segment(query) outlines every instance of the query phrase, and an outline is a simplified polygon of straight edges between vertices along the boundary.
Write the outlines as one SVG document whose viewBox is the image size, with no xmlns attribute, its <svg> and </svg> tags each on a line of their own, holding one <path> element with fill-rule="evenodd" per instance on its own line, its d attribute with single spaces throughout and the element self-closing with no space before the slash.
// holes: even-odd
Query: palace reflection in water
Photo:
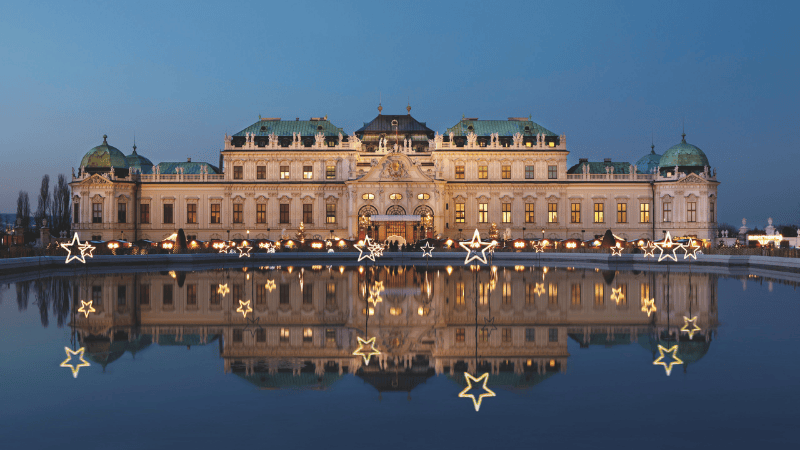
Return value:
<svg viewBox="0 0 800 450">
<path fill-rule="evenodd" d="M 569 339 L 583 347 L 633 344 L 644 347 L 643 362 L 657 359 L 659 343 L 667 348 L 677 344 L 683 371 L 706 355 L 717 325 L 717 276 L 712 274 L 624 272 L 604 270 L 534 267 L 465 268 L 396 266 L 356 267 L 289 267 L 285 266 L 188 272 L 140 273 L 78 276 L 70 283 L 73 302 L 70 324 L 90 360 L 104 367 L 128 352 L 135 353 L 154 343 L 164 346 L 218 345 L 225 369 L 262 388 L 324 388 L 346 373 L 355 373 L 381 391 L 409 391 L 432 376 L 445 373 L 464 385 L 463 372 L 492 374 L 492 386 L 526 388 L 567 369 Z M 352 352 L 358 347 L 357 337 L 374 337 L 380 353 L 369 366 Z M 684 318 L 694 318 L 700 330 L 689 336 Z M 91 301 L 94 312 L 77 312 L 81 300 Z M 643 312 L 643 299 L 654 299 L 655 313 Z"/>
</svg>

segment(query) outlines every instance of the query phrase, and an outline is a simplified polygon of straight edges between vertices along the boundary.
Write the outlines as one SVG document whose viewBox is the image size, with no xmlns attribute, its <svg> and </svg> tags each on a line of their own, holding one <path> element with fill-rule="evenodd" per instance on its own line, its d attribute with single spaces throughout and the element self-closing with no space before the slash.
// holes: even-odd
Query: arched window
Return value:
<svg viewBox="0 0 800 450">
<path fill-rule="evenodd" d="M 432 217 L 434 216 L 433 210 L 428 206 L 426 205 L 422 205 L 417 207 L 414 211 L 414 215 L 418 215 L 422 216 L 429 215 Z"/>
<path fill-rule="evenodd" d="M 369 217 L 373 215 L 377 215 L 378 213 L 377 209 L 374 207 L 370 205 L 365 205 L 359 209 L 358 216 L 362 216 Z"/>
<path fill-rule="evenodd" d="M 397 205 L 393 205 L 388 208 L 386 212 L 387 215 L 404 215 L 406 214 L 405 209 L 401 206 Z"/>
</svg>

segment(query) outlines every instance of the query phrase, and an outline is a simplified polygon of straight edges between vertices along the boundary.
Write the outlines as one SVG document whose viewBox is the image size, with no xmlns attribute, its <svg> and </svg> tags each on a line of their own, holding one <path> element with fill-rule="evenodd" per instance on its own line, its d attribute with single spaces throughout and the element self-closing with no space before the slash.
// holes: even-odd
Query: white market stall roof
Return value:
<svg viewBox="0 0 800 450">
<path fill-rule="evenodd" d="M 414 222 L 418 222 L 422 219 L 420 215 L 372 215 L 369 219 L 373 222 L 394 222 L 401 221 Z"/>
</svg>

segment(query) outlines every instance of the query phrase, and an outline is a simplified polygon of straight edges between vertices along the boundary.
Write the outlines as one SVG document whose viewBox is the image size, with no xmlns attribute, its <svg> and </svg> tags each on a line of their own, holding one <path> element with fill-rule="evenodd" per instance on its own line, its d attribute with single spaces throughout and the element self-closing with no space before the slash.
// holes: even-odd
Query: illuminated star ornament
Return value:
<svg viewBox="0 0 800 450">
<path fill-rule="evenodd" d="M 93 257 L 92 251 L 96 248 L 87 243 L 89 241 L 80 242 L 77 231 L 73 237 L 72 241 L 68 243 L 60 243 L 59 246 L 68 251 L 68 254 L 65 263 L 66 265 L 73 260 L 77 260 L 85 264 L 85 256 Z"/>
<path fill-rule="evenodd" d="M 246 302 L 241 300 L 239 300 L 240 305 L 239 306 L 236 310 L 236 312 L 241 312 L 246 319 L 247 313 L 248 313 L 253 311 L 250 305 L 251 301 L 252 300 L 247 300 Z"/>
<path fill-rule="evenodd" d="M 620 288 L 612 288 L 612 293 L 610 297 L 618 306 L 620 304 L 619 303 L 625 299 L 625 296 L 623 292 L 622 294 L 622 287 L 618 287 Z"/>
<path fill-rule="evenodd" d="M 695 239 L 690 238 L 688 243 L 689 244 L 683 247 L 685 252 L 684 259 L 686 259 L 690 257 L 696 260 L 697 258 L 697 252 L 701 247 Z"/>
<path fill-rule="evenodd" d="M 643 246 L 642 248 L 644 252 L 644 257 L 654 257 L 654 252 L 657 247 L 656 246 L 653 242 L 648 242 L 647 245 Z"/>
<path fill-rule="evenodd" d="M 657 309 L 655 305 L 655 303 L 654 299 L 649 299 L 643 298 L 642 300 L 642 304 L 641 311 L 647 313 L 648 317 L 650 317 L 652 313 L 655 313 Z"/>
<path fill-rule="evenodd" d="M 359 256 L 357 261 L 359 262 L 365 259 L 369 259 L 375 262 L 375 257 L 381 255 L 375 255 L 378 250 L 370 237 L 366 235 L 366 237 L 363 241 L 363 243 L 355 244 L 354 247 L 359 250 Z M 365 252 L 364 247 L 370 252 L 368 254 Z M 380 246 L 380 250 L 382 254 L 382 246 Z"/>
<path fill-rule="evenodd" d="M 423 257 L 432 257 L 432 252 L 434 248 L 434 247 L 430 245 L 430 242 L 426 242 L 426 245 L 422 247 L 421 248 L 423 252 Z"/>
<path fill-rule="evenodd" d="M 675 252 L 680 249 L 685 249 L 685 246 L 683 244 L 675 243 L 673 242 L 669 231 L 667 231 L 665 239 L 663 241 L 655 243 L 655 247 L 659 249 L 660 253 L 659 257 L 658 262 L 660 262 L 664 259 L 669 258 L 677 262 L 677 258 Z"/>
<path fill-rule="evenodd" d="M 383 289 L 382 289 L 377 286 L 374 286 L 370 288 L 369 293 L 368 302 L 374 305 L 377 305 L 377 303 L 382 302 L 382 298 L 380 295 Z"/>
<path fill-rule="evenodd" d="M 73 377 L 77 378 L 79 371 L 80 367 L 89 367 L 90 365 L 84 358 L 85 347 L 81 347 L 78 351 L 73 351 L 66 346 L 65 349 L 67 355 L 67 359 L 60 364 L 60 367 L 68 367 L 71 369 Z M 69 362 L 76 358 L 73 357 L 77 357 L 78 363 L 71 363 Z"/>
<path fill-rule="evenodd" d="M 353 355 L 360 356 L 363 358 L 366 365 L 369 365 L 370 359 L 373 356 L 382 354 L 375 348 L 375 344 L 376 336 L 366 340 L 358 336 L 357 338 L 359 345 L 358 349 L 353 352 Z"/>
<path fill-rule="evenodd" d="M 461 398 L 471 398 L 473 402 L 476 413 L 479 411 L 483 398 L 488 397 L 494 397 L 497 395 L 485 385 L 488 381 L 489 373 L 487 372 L 477 378 L 476 378 L 466 372 L 464 374 L 468 386 L 457 395 Z M 477 400 L 474 394 L 468 393 L 469 391 L 473 389 L 473 382 L 477 384 L 482 382 L 481 388 L 485 392 L 478 395 Z"/>
<path fill-rule="evenodd" d="M 228 253 L 229 246 L 227 243 L 223 242 L 218 246 L 219 250 L 219 253 Z"/>
<path fill-rule="evenodd" d="M 384 244 L 374 243 L 369 246 L 370 250 L 374 252 L 375 257 L 379 257 L 383 256 L 383 252 L 385 248 Z"/>
<path fill-rule="evenodd" d="M 693 335 L 702 329 L 697 325 L 697 316 L 692 317 L 691 319 L 685 316 L 683 316 L 685 322 L 684 326 L 679 331 L 688 333 L 689 339 L 693 339 Z M 689 328 L 690 324 L 692 327 L 691 329 Z"/>
<path fill-rule="evenodd" d="M 464 264 L 469 264 L 472 260 L 477 260 L 487 265 L 486 252 L 494 247 L 495 243 L 481 241 L 478 229 L 476 229 L 471 240 L 467 241 L 459 242 L 460 246 L 467 251 L 467 255 Z M 480 250 L 480 255 L 478 254 L 478 250 Z"/>
<path fill-rule="evenodd" d="M 544 294 L 545 292 L 544 283 L 536 283 L 535 286 L 534 291 L 536 295 L 540 296 Z"/>
<path fill-rule="evenodd" d="M 611 248 L 612 256 L 621 256 L 622 253 L 624 249 L 618 241 L 615 246 Z"/>
<path fill-rule="evenodd" d="M 84 313 L 87 318 L 91 312 L 96 312 L 96 309 L 92 307 L 92 305 L 93 301 L 86 302 L 82 300 L 81 301 L 81 306 L 78 310 L 78 312 Z"/>
<path fill-rule="evenodd" d="M 272 292 L 275 288 L 276 290 L 276 285 L 274 280 L 267 280 L 267 282 L 265 285 L 265 289 L 266 289 L 270 292 Z"/>
<path fill-rule="evenodd" d="M 250 252 L 252 249 L 252 247 L 247 245 L 247 241 L 244 241 L 241 246 L 236 247 L 236 249 L 239 253 L 239 258 L 246 257 L 251 257 Z"/>
<path fill-rule="evenodd" d="M 544 246 L 540 243 L 538 242 L 534 244 L 533 247 L 536 253 L 544 252 Z"/>
<path fill-rule="evenodd" d="M 230 292 L 230 290 L 227 283 L 225 284 L 219 284 L 218 287 L 217 293 L 221 295 L 224 298 L 226 294 Z"/>
<path fill-rule="evenodd" d="M 678 358 L 677 355 L 678 346 L 674 345 L 668 349 L 659 344 L 658 349 L 660 354 L 658 358 L 652 363 L 655 365 L 662 365 L 665 369 L 667 377 L 670 375 L 673 366 L 683 364 L 683 361 Z M 669 363 L 663 361 L 665 354 L 669 354 L 672 359 Z"/>
</svg>

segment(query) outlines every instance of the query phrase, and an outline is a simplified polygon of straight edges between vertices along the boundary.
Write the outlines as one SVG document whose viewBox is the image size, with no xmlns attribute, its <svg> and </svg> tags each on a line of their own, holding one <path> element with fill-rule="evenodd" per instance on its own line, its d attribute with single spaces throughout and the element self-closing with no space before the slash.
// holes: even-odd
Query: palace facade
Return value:
<svg viewBox="0 0 800 450">
<path fill-rule="evenodd" d="M 154 163 L 134 150 L 127 156 L 106 141 L 84 155 L 77 174 L 73 174 L 74 230 L 95 240 L 161 240 L 182 228 L 188 236 L 200 240 L 245 238 L 278 239 L 295 231 L 303 223 L 307 236 L 354 238 L 369 233 L 380 241 L 391 236 L 411 241 L 424 237 L 459 237 L 476 228 L 487 232 L 493 222 L 507 238 L 593 238 L 609 229 L 624 239 L 661 239 L 668 230 L 672 235 L 711 239 L 716 235 L 717 178 L 702 150 L 683 139 L 660 156 L 652 150 L 635 163 L 580 159 L 576 165 L 568 166 L 566 139 L 527 118 L 488 121 L 465 117 L 440 135 L 409 114 L 384 116 L 380 106 L 378 116 L 350 135 L 324 117 L 301 120 L 263 118 L 225 140 L 217 164 L 192 161 Z"/>
</svg>

